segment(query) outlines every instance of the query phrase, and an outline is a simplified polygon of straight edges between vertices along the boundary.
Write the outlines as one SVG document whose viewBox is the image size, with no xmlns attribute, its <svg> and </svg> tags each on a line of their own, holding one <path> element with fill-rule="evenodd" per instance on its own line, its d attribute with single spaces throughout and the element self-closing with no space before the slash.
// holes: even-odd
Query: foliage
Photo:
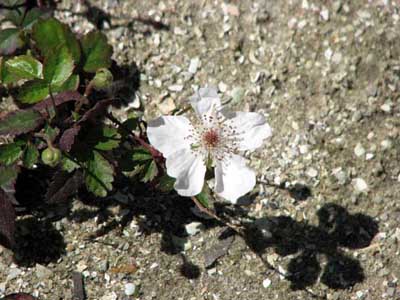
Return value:
<svg viewBox="0 0 400 300">
<path fill-rule="evenodd" d="M 153 184 L 161 173 L 158 166 L 163 163 L 162 157 L 146 143 L 145 138 L 137 132 L 141 123 L 139 115 L 134 115 L 122 124 L 107 112 L 110 106 L 118 103 L 119 99 L 110 97 L 107 90 L 113 85 L 115 75 L 111 69 L 112 63 L 112 47 L 108 44 L 106 36 L 102 32 L 93 31 L 81 37 L 74 34 L 69 27 L 39 8 L 26 5 L 24 0 L 6 0 L 9 9 L 2 11 L 4 18 L 15 26 L 0 31 L 0 82 L 19 109 L 0 115 L 0 137 L 7 137 L 7 143 L 0 144 L 0 244 L 10 248 L 15 246 L 14 234 L 16 213 L 15 206 L 24 206 L 24 199 L 18 194 L 32 193 L 39 201 L 33 201 L 22 211 L 29 213 L 70 199 L 79 191 L 83 189 L 99 197 L 106 197 L 114 190 L 113 186 L 121 176 L 126 177 L 133 182 L 151 183 L 164 191 L 170 190 L 171 181 L 162 176 L 159 184 Z M 34 184 L 23 182 L 29 173 L 33 171 L 35 180 L 44 183 L 44 190 L 36 191 Z M 112 120 L 106 124 L 105 119 Z"/>
</svg>

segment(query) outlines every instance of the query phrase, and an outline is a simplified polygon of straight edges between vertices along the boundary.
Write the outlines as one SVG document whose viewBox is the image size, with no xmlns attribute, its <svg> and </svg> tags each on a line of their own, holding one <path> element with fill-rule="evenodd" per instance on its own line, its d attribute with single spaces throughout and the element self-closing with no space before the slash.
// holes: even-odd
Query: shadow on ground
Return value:
<svg viewBox="0 0 400 300">
<path fill-rule="evenodd" d="M 316 283 L 318 279 L 324 284 L 333 289 L 345 289 L 364 280 L 364 272 L 359 262 L 345 253 L 349 250 L 361 249 L 369 246 L 373 238 L 378 231 L 378 224 L 370 217 L 360 213 L 350 214 L 345 208 L 333 203 L 328 203 L 318 210 L 317 214 L 319 222 L 318 226 L 309 225 L 305 222 L 298 222 L 289 217 L 284 216 L 258 219 L 246 228 L 246 242 L 252 250 L 261 255 L 269 248 L 273 248 L 276 253 L 281 256 L 296 255 L 289 263 L 287 269 L 287 278 L 290 282 L 293 290 L 303 289 Z M 322 268 L 321 263 L 324 258 L 327 263 Z"/>
</svg>

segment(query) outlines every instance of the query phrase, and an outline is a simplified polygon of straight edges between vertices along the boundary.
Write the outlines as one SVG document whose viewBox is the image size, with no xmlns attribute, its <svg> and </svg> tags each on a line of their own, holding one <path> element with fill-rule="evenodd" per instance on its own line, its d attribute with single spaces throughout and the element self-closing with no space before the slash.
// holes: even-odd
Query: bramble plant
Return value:
<svg viewBox="0 0 400 300">
<path fill-rule="evenodd" d="M 24 174 L 33 174 L 44 182 L 49 181 L 39 203 L 30 204 L 32 211 L 49 203 L 61 202 L 72 197 L 81 188 L 82 182 L 88 191 L 99 197 L 105 197 L 112 191 L 115 178 L 119 173 L 146 182 L 154 180 L 159 172 L 155 159 L 162 161 L 160 154 L 147 144 L 141 134 L 137 133 L 142 125 L 140 114 L 133 114 L 122 124 L 107 111 L 110 105 L 117 104 L 120 99 L 115 96 L 110 97 L 106 90 L 113 84 L 112 63 L 112 48 L 107 42 L 106 36 L 101 32 L 93 31 L 79 37 L 72 32 L 69 27 L 38 8 L 24 5 L 25 1 L 8 0 L 3 21 L 7 21 L 12 27 L 0 31 L 0 81 L 6 93 L 11 96 L 18 109 L 9 113 L 0 113 L 0 135 L 5 141 L 0 146 L 0 244 L 13 249 L 15 245 L 14 235 L 16 214 L 15 207 L 23 205 L 24 199 L 18 199 L 15 192 L 16 184 L 24 179 Z M 105 117 L 112 122 L 104 123 Z"/>
<path fill-rule="evenodd" d="M 115 93 L 111 95 L 107 91 L 114 83 L 112 49 L 103 33 L 94 30 L 82 36 L 75 35 L 69 27 L 38 8 L 32 8 L 22 5 L 25 1 L 10 0 L 10 5 L 18 5 L 7 12 L 4 19 L 14 26 L 0 31 L 0 80 L 7 94 L 11 96 L 18 109 L 0 116 L 0 135 L 7 141 L 0 145 L 0 244 L 13 249 L 16 244 L 14 236 L 15 229 L 16 207 L 26 205 L 26 194 L 17 192 L 24 186 L 24 179 L 32 176 L 46 186 L 36 197 L 40 201 L 32 203 L 31 199 L 23 213 L 31 213 L 49 205 L 65 202 L 83 188 L 98 197 L 105 197 L 111 193 L 120 178 L 128 178 L 132 184 L 146 184 L 160 192 L 169 192 L 175 188 L 179 195 L 190 197 L 198 207 L 218 220 L 222 220 L 209 209 L 209 199 L 213 198 L 208 185 L 214 177 L 214 191 L 216 195 L 233 203 L 253 189 L 256 182 L 255 172 L 248 167 L 242 153 L 259 148 L 272 131 L 262 114 L 251 112 L 229 112 L 222 106 L 216 88 L 201 88 L 188 100 L 195 113 L 189 119 L 180 115 L 162 116 L 146 124 L 138 111 L 130 113 L 125 121 L 121 122 L 109 112 L 109 107 L 123 100 Z M 27 190 L 35 188 L 29 182 Z M 186 108 L 175 113 L 185 112 Z"/>
</svg>

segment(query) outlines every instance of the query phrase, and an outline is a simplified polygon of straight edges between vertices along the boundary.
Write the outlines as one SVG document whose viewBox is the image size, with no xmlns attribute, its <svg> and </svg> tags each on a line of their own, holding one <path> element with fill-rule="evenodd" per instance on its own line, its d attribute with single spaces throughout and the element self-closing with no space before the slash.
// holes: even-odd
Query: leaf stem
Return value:
<svg viewBox="0 0 400 300">
<path fill-rule="evenodd" d="M 152 146 L 145 141 L 138 135 L 129 129 L 117 119 L 110 113 L 106 113 L 106 117 L 125 131 L 134 139 L 134 141 L 138 143 L 143 147 L 149 151 L 153 158 L 158 159 L 162 158 L 163 157 L 161 153 Z"/>
</svg>

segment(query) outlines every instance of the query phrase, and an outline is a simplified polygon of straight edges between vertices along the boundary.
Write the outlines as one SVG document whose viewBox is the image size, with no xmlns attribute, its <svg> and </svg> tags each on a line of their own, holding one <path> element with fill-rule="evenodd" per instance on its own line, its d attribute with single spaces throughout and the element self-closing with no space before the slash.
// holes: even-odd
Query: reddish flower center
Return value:
<svg viewBox="0 0 400 300">
<path fill-rule="evenodd" d="M 213 148 L 217 146 L 220 140 L 220 139 L 219 135 L 217 131 L 213 129 L 210 129 L 204 133 L 202 137 L 203 141 L 207 147 L 209 147 Z"/>
</svg>

